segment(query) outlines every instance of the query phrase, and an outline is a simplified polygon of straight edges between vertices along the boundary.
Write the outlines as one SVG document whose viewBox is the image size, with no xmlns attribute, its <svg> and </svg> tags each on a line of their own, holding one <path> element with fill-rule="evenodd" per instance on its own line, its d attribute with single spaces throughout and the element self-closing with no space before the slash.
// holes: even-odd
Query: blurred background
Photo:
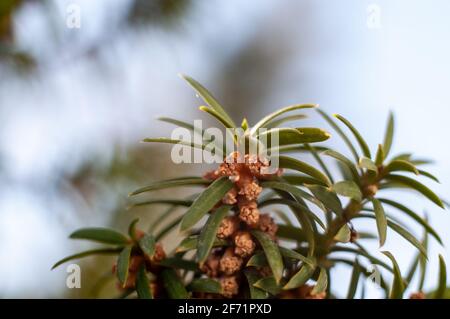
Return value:
<svg viewBox="0 0 450 319">
<path fill-rule="evenodd" d="M 265 113 L 285 105 L 307 102 L 319 103 L 325 111 L 343 114 L 359 128 L 373 147 L 381 142 L 389 110 L 395 111 L 397 130 L 393 149 L 397 152 L 410 151 L 436 161 L 428 170 L 439 177 L 442 184 L 429 184 L 440 195 L 449 198 L 450 173 L 448 139 L 450 135 L 450 89 L 449 0 L 343 0 L 337 1 L 315 0 L 95 0 L 0 0 L 0 286 L 0 298 L 115 297 L 114 282 L 97 283 L 110 271 L 112 260 L 108 257 L 91 257 L 79 262 L 82 267 L 82 289 L 67 289 L 65 266 L 50 272 L 50 268 L 59 258 L 92 246 L 67 239 L 67 235 L 76 228 L 90 226 L 111 226 L 123 230 L 135 215 L 141 218 L 140 225 L 144 230 L 164 207 L 127 211 L 128 192 L 153 180 L 204 171 L 200 165 L 174 165 L 169 161 L 170 147 L 139 144 L 141 138 L 171 135 L 171 126 L 155 120 L 159 115 L 171 116 L 186 120 L 207 119 L 196 110 L 203 103 L 176 74 L 181 72 L 192 76 L 209 88 L 238 122 L 245 115 L 252 124 Z M 408 193 L 398 195 L 418 212 L 428 212 L 431 223 L 443 237 L 446 247 L 450 247 L 450 214 Z M 393 251 L 405 271 L 416 252 L 409 244 L 392 234 L 384 248 Z M 449 257 L 448 250 L 431 243 L 430 270 L 425 287 L 432 289 L 437 281 L 437 252 Z M 337 277 L 332 286 L 339 296 L 345 296 L 350 270 L 344 266 L 334 270 Z M 304 124 L 329 128 L 322 120 L 313 115 Z M 165 245 L 169 249 L 177 244 L 175 235 L 166 236 Z M 376 298 L 381 292 L 370 284 L 366 295 Z M 336 138 L 329 143 L 339 147 L 343 144 Z M 381 258 L 377 245 L 369 246 Z M 375 227 L 372 222 L 359 227 Z M 410 228 L 419 234 L 415 223 Z"/>
</svg>

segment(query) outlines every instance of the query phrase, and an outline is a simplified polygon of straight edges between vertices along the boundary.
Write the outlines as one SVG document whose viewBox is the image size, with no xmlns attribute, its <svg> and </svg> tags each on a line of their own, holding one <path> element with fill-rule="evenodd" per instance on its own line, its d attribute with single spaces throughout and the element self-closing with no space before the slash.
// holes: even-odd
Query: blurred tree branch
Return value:
<svg viewBox="0 0 450 319">
<path fill-rule="evenodd" d="M 35 0 L 2 0 L 0 3 L 0 62 L 5 62 L 14 66 L 20 71 L 28 70 L 34 66 L 34 59 L 27 53 L 16 48 L 14 38 L 14 31 L 13 27 L 14 23 L 14 15 L 16 11 L 20 9 L 25 2 L 30 2 Z"/>
</svg>

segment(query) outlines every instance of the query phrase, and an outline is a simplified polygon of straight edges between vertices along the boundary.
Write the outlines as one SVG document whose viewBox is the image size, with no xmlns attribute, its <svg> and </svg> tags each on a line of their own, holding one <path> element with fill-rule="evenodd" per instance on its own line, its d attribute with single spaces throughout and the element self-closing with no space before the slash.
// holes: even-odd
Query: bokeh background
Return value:
<svg viewBox="0 0 450 319">
<path fill-rule="evenodd" d="M 431 185 L 439 195 L 449 198 L 450 179 L 449 151 L 450 82 L 449 1 L 443 0 L 282 0 L 95 0 L 0 0 L 0 298 L 110 297 L 115 295 L 113 282 L 96 283 L 110 271 L 111 261 L 107 256 L 82 260 L 82 289 L 67 289 L 65 266 L 50 272 L 51 265 L 61 257 L 92 246 L 68 240 L 67 235 L 76 228 L 88 226 L 112 226 L 123 230 L 134 216 L 140 216 L 142 228 L 152 223 L 164 207 L 127 211 L 128 192 L 150 181 L 203 170 L 199 165 L 174 165 L 168 159 L 170 147 L 139 144 L 143 137 L 170 135 L 171 127 L 154 119 L 166 115 L 189 120 L 204 118 L 196 109 L 201 102 L 178 76 L 179 72 L 191 75 L 210 89 L 238 121 L 245 115 L 251 122 L 275 108 L 295 103 L 318 102 L 324 110 L 345 115 L 361 130 L 371 145 L 376 146 L 382 138 L 389 109 L 395 112 L 397 123 L 394 152 L 410 151 L 436 160 L 428 170 L 440 177 L 441 185 Z M 432 243 L 426 289 L 434 288 L 437 278 L 437 253 L 448 257 L 450 214 L 409 193 L 398 195 L 419 212 L 428 212 L 431 222 L 444 238 L 445 248 Z M 390 233 L 386 248 L 397 256 L 404 271 L 416 253 L 409 244 Z M 338 267 L 332 288 L 343 297 L 348 285 L 349 268 Z M 81 28 L 68 28 L 67 23 L 76 8 L 81 10 Z M 376 298 L 381 292 L 368 283 L 367 296 Z M 327 127 L 320 119 L 312 115 L 305 123 Z M 178 239 L 175 234 L 165 238 L 166 247 L 173 247 Z M 380 258 L 379 247 L 369 245 Z M 412 223 L 410 228 L 419 235 L 419 229 Z M 337 137 L 330 143 L 342 147 Z M 376 227 L 371 223 L 359 227 Z"/>
</svg>

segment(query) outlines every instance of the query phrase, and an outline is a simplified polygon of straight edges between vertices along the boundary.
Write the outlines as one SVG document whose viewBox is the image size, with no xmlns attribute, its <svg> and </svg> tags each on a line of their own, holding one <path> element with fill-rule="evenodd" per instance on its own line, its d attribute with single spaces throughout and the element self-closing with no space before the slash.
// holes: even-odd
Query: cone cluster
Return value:
<svg viewBox="0 0 450 319">
<path fill-rule="evenodd" d="M 217 238 L 230 241 L 230 246 L 223 248 L 215 248 L 200 269 L 209 277 L 218 279 L 222 286 L 223 297 L 230 298 L 239 294 L 239 285 L 242 275 L 240 271 L 253 255 L 258 245 L 251 233 L 252 230 L 259 230 L 268 234 L 272 239 L 276 240 L 277 225 L 269 214 L 261 214 L 258 208 L 257 200 L 262 191 L 259 181 L 281 173 L 280 171 L 270 174 L 266 173 L 270 164 L 266 159 L 248 154 L 243 155 L 233 151 L 217 169 L 206 174 L 205 178 L 212 180 L 226 176 L 234 183 L 234 187 L 227 193 L 219 204 L 233 205 L 235 213 L 223 219 L 217 231 Z M 270 273 L 270 269 L 260 269 L 266 273 Z"/>
<path fill-rule="evenodd" d="M 152 257 L 144 253 L 139 249 L 133 249 L 130 259 L 127 278 L 125 284 L 117 283 L 118 288 L 122 290 L 135 289 L 136 287 L 136 280 L 139 269 L 143 263 L 147 271 L 157 274 L 160 272 L 161 268 L 159 263 L 166 258 L 166 254 L 161 244 L 157 242 L 155 246 L 155 251 Z M 152 291 L 153 296 L 158 296 L 162 290 L 159 288 L 162 284 L 155 280 L 150 283 L 150 288 Z M 144 236 L 144 232 L 137 230 L 137 238 L 138 240 Z M 117 269 L 117 263 L 115 263 L 112 269 L 112 273 L 116 275 Z"/>
</svg>

